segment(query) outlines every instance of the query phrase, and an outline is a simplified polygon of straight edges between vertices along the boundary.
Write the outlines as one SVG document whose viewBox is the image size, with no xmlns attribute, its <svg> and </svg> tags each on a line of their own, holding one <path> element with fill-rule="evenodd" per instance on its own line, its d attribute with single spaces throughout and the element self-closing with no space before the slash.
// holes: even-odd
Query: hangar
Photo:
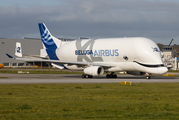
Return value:
<svg viewBox="0 0 179 120">
<path fill-rule="evenodd" d="M 26 66 L 30 67 L 41 64 L 43 63 L 36 63 L 35 61 L 30 63 L 31 62 L 26 61 L 22 61 L 11 59 L 10 59 L 6 56 L 6 52 L 7 53 L 13 56 L 14 58 L 15 56 L 15 52 L 16 42 L 20 42 L 21 44 L 22 50 L 22 54 L 25 55 L 40 55 L 40 49 L 43 49 L 43 45 L 42 44 L 41 39 L 28 38 L 18 39 L 10 39 L 0 38 L 0 64 L 4 64 L 4 67 L 22 67 Z"/>
</svg>

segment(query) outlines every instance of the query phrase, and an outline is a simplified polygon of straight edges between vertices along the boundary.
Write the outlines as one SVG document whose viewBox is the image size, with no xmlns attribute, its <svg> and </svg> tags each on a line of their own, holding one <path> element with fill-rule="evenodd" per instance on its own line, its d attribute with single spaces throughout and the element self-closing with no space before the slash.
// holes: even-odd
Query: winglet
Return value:
<svg viewBox="0 0 179 120">
<path fill-rule="evenodd" d="M 64 67 L 53 63 L 51 65 L 55 67 L 60 69 L 64 69 Z"/>
<path fill-rule="evenodd" d="M 10 58 L 14 58 L 12 56 L 6 53 L 6 55 Z"/>
</svg>

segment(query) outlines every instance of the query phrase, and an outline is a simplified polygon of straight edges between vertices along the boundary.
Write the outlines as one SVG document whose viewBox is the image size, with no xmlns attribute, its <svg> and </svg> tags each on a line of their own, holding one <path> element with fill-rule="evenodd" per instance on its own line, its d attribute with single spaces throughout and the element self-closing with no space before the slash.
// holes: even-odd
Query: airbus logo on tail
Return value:
<svg viewBox="0 0 179 120">
<path fill-rule="evenodd" d="M 45 31 L 44 29 L 44 33 L 42 35 L 42 39 L 45 44 L 50 45 L 54 44 L 54 42 L 51 37 L 51 36 L 46 29 Z"/>
<path fill-rule="evenodd" d="M 56 48 L 56 46 L 49 31 L 43 23 L 39 23 L 39 27 L 42 41 L 47 49 L 48 48 L 50 47 L 51 48 Z"/>
</svg>

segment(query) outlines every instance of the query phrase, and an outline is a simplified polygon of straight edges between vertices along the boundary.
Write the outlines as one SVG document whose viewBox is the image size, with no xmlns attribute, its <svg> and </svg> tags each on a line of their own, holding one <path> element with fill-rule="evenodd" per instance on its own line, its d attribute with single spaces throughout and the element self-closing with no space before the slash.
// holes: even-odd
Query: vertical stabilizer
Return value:
<svg viewBox="0 0 179 120">
<path fill-rule="evenodd" d="M 56 49 L 58 48 L 56 42 L 57 44 L 59 40 L 51 35 L 50 31 L 48 29 L 45 25 L 44 23 L 39 23 L 39 25 L 38 23 L 41 37 L 41 39 L 42 40 L 44 47 L 45 45 L 46 51 L 48 55 L 51 60 L 58 60 L 58 57 L 56 55 Z"/>
<path fill-rule="evenodd" d="M 46 27 L 44 23 L 39 23 L 39 28 L 42 41 L 44 45 L 47 49 L 51 48 L 56 49 L 57 47 L 54 41 L 50 32 L 47 27 Z"/>
<path fill-rule="evenodd" d="M 22 52 L 21 43 L 20 42 L 16 42 L 15 55 L 18 57 L 22 57 Z"/>
</svg>

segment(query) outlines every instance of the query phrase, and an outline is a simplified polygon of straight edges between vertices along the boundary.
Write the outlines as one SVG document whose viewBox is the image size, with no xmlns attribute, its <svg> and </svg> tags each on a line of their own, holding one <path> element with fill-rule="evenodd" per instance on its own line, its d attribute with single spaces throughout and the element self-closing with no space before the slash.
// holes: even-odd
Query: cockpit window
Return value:
<svg viewBox="0 0 179 120">
<path fill-rule="evenodd" d="M 153 67 L 151 68 L 158 67 L 164 67 L 164 64 L 152 65 L 143 64 L 136 61 L 134 61 L 132 62 L 138 63 L 138 64 L 143 66 L 146 67 Z"/>
</svg>

